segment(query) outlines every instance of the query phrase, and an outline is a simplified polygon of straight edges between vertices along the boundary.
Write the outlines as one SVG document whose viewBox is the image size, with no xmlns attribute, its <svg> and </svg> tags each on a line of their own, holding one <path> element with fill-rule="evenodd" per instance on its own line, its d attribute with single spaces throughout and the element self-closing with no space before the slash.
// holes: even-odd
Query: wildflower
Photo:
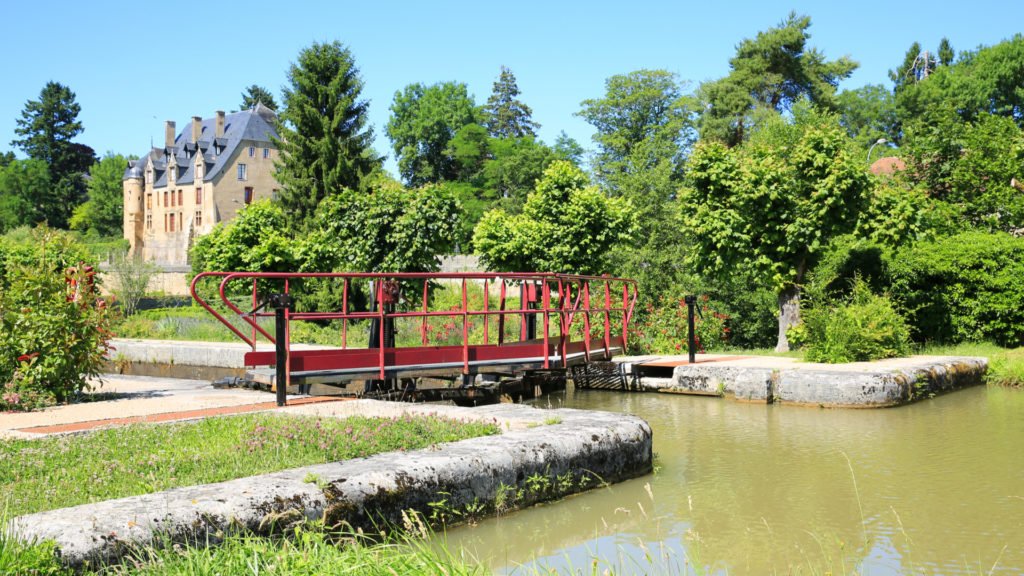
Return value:
<svg viewBox="0 0 1024 576">
<path fill-rule="evenodd" d="M 32 352 L 34 353 L 26 354 L 22 355 L 18 357 L 17 361 L 20 362 L 25 362 L 30 360 L 38 356 L 40 352 Z"/>
</svg>

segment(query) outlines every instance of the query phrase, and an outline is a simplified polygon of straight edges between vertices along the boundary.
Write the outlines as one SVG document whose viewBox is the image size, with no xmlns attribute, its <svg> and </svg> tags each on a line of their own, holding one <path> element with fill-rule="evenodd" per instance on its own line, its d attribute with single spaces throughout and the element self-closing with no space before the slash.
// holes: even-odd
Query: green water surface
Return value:
<svg viewBox="0 0 1024 576">
<path fill-rule="evenodd" d="M 632 413 L 646 419 L 653 427 L 656 474 L 448 532 L 450 548 L 462 548 L 495 571 L 516 574 L 543 568 L 588 574 L 608 569 L 617 574 L 1024 574 L 1024 391 L 980 386 L 894 409 L 834 410 L 739 403 L 719 398 L 577 390 L 539 400 L 539 404 Z"/>
</svg>

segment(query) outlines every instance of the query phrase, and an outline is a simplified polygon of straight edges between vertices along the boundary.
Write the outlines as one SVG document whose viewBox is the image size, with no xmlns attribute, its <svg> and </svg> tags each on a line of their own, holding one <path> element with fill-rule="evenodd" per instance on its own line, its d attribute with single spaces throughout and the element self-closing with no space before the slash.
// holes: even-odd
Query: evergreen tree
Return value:
<svg viewBox="0 0 1024 576">
<path fill-rule="evenodd" d="M 20 148 L 31 158 L 45 162 L 49 168 L 54 201 L 33 201 L 42 211 L 41 216 L 55 227 L 66 227 L 73 208 L 85 199 L 85 182 L 82 176 L 96 159 L 91 147 L 71 141 L 84 130 L 78 118 L 81 108 L 75 100 L 75 94 L 67 86 L 50 81 L 41 90 L 39 100 L 28 100 L 14 129 L 19 138 L 10 143 Z"/>
<path fill-rule="evenodd" d="M 493 85 L 493 90 L 484 109 L 485 123 L 491 136 L 497 138 L 518 138 L 526 136 L 536 136 L 536 131 L 541 125 L 531 120 L 532 110 L 528 106 L 516 98 L 520 93 L 514 74 L 509 68 L 502 66 L 499 78 Z"/>
<path fill-rule="evenodd" d="M 953 62 L 955 55 L 954 51 L 948 39 L 944 37 L 941 39 L 938 50 L 938 60 L 940 65 L 947 66 Z"/>
<path fill-rule="evenodd" d="M 272 110 L 276 111 L 278 106 L 272 94 L 263 87 L 253 84 L 246 89 L 242 94 L 243 99 L 239 109 L 246 110 L 253 108 L 260 103 Z"/>
<path fill-rule="evenodd" d="M 737 47 L 736 54 L 730 61 L 731 70 L 728 76 L 701 86 L 701 94 L 705 102 L 705 110 L 701 119 L 701 136 L 720 140 L 730 145 L 738 144 L 747 138 L 753 115 L 758 109 L 779 112 L 789 111 L 796 102 L 806 98 L 816 105 L 829 109 L 835 108 L 834 95 L 839 82 L 848 77 L 859 66 L 856 62 L 845 56 L 829 62 L 817 48 L 808 47 L 810 18 L 792 13 L 777 26 L 760 33 L 753 39 L 744 39 Z"/>
<path fill-rule="evenodd" d="M 367 119 L 368 101 L 360 98 L 364 85 L 350 51 L 338 41 L 323 44 L 316 43 L 300 52 L 297 62 L 291 65 L 283 97 L 283 109 L 279 117 L 279 139 L 275 142 L 280 151 L 280 159 L 276 164 L 276 177 L 282 186 L 279 195 L 279 201 L 293 225 L 305 225 L 321 200 L 344 189 L 361 190 L 364 186 L 364 179 L 380 167 L 383 160 L 372 149 L 373 133 Z"/>
</svg>

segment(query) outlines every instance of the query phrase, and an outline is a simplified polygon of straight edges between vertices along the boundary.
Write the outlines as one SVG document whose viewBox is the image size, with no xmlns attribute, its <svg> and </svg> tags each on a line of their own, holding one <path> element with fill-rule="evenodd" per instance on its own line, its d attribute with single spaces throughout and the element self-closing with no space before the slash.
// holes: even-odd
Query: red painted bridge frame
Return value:
<svg viewBox="0 0 1024 576">
<path fill-rule="evenodd" d="M 337 370 L 376 372 L 383 380 L 388 372 L 415 366 L 421 369 L 433 367 L 460 368 L 463 374 L 471 374 L 471 368 L 485 364 L 539 363 L 544 368 L 565 367 L 570 356 L 579 355 L 587 362 L 594 351 L 609 359 L 615 349 L 626 350 L 628 328 L 637 298 L 636 281 L 623 278 L 543 273 L 301 273 L 203 272 L 194 277 L 190 287 L 192 298 L 253 349 L 244 356 L 247 366 L 273 365 L 276 361 L 275 351 L 257 351 L 259 336 L 276 345 L 275 337 L 259 324 L 259 318 L 275 316 L 275 312 L 261 309 L 257 288 L 261 281 L 281 281 L 283 293 L 288 294 L 292 281 L 311 278 L 332 279 L 342 284 L 341 310 L 327 312 L 285 312 L 286 373 Z M 385 330 L 379 330 L 378 348 L 348 348 L 348 329 L 350 321 L 379 319 L 381 327 L 389 319 L 421 318 L 421 347 L 385 347 Z M 376 302 L 389 302 L 395 297 L 388 293 L 388 286 L 422 284 L 422 305 L 416 310 L 388 310 L 395 306 L 378 306 L 372 311 L 351 311 L 352 283 L 372 282 Z M 341 320 L 341 348 L 314 350 L 291 350 L 290 321 Z M 462 345 L 429 346 L 428 318 L 447 317 L 461 323 Z M 251 328 L 248 336 L 198 294 L 198 285 L 206 278 L 220 278 L 218 294 L 223 305 Z M 430 290 L 444 284 L 461 286 L 461 307 L 453 310 L 430 310 Z M 229 285 L 239 282 L 251 283 L 252 311 L 243 311 L 229 297 Z M 520 341 L 504 342 L 504 324 L 506 316 L 522 317 Z M 469 306 L 468 283 L 483 284 L 483 305 L 478 310 Z M 483 317 L 483 344 L 470 344 L 470 318 Z M 526 340 L 526 319 L 533 314 L 542 337 Z M 508 288 L 517 287 L 520 297 L 517 308 L 509 308 Z M 497 316 L 498 330 L 492 344 L 487 318 Z M 582 321 L 582 336 L 574 342 L 571 335 L 574 323 Z M 496 286 L 498 293 L 498 309 L 489 308 L 489 297 Z M 603 328 L 600 337 L 592 338 L 592 328 Z M 558 332 L 552 335 L 552 321 L 557 321 Z M 592 316 L 599 316 L 598 324 L 592 324 Z"/>
</svg>

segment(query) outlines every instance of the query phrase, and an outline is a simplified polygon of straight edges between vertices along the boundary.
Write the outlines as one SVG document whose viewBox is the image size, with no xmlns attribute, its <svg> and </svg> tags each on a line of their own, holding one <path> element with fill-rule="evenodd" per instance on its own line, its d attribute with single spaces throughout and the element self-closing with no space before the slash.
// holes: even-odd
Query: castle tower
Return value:
<svg viewBox="0 0 1024 576">
<path fill-rule="evenodd" d="M 124 206 L 124 237 L 130 242 L 129 255 L 136 255 L 143 245 L 142 238 L 144 230 L 144 212 L 143 208 L 144 196 L 144 176 L 141 165 L 141 161 L 130 161 L 123 182 Z"/>
</svg>

